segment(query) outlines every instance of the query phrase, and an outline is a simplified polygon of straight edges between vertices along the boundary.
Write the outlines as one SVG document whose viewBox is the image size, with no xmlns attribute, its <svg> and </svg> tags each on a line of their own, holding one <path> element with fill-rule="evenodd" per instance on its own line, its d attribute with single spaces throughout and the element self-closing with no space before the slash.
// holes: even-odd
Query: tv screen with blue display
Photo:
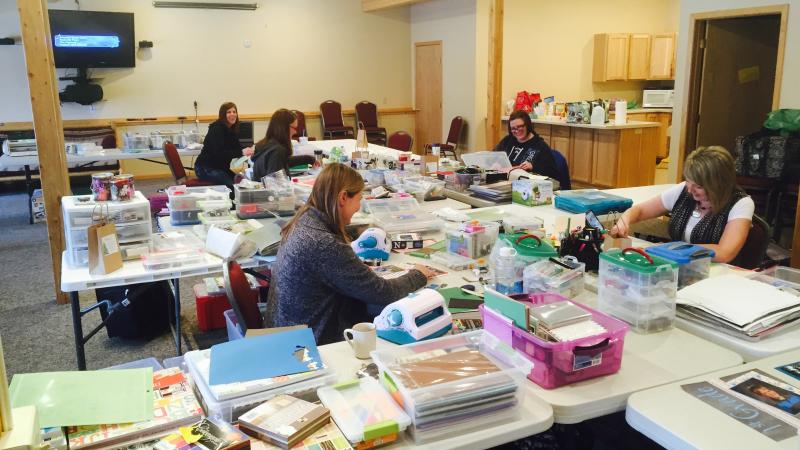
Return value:
<svg viewBox="0 0 800 450">
<path fill-rule="evenodd" d="M 135 67 L 135 49 L 134 18 L 132 13 L 66 10 L 49 10 L 50 27 L 56 68 L 124 68 Z"/>
</svg>

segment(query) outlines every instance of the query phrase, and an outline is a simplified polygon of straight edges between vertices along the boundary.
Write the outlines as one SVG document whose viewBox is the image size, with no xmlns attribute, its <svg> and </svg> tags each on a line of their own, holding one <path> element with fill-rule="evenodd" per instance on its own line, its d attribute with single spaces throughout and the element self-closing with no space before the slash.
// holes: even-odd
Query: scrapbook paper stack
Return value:
<svg viewBox="0 0 800 450">
<path fill-rule="evenodd" d="M 410 430 L 416 442 L 420 443 L 461 432 L 471 431 L 497 421 L 509 420 L 517 414 L 517 394 L 519 387 L 520 372 L 505 360 L 497 359 L 494 353 L 490 356 L 489 346 L 484 339 L 497 341 L 495 337 L 476 331 L 385 350 L 373 352 L 373 359 L 379 368 L 384 386 L 412 419 L 413 425 Z"/>
<path fill-rule="evenodd" d="M 776 331 L 800 324 L 800 298 L 792 293 L 763 282 L 735 274 L 725 274 L 700 281 L 678 291 L 677 298 L 677 313 L 679 317 L 699 323 L 746 340 L 758 340 Z"/>
<path fill-rule="evenodd" d="M 323 363 L 315 344 L 312 330 L 304 328 L 246 338 L 218 345 L 206 350 L 187 352 L 184 357 L 202 403 L 209 416 L 216 416 L 228 421 L 234 421 L 242 414 L 256 405 L 282 393 L 294 393 L 313 392 L 319 387 L 331 382 L 336 377 Z"/>
<path fill-rule="evenodd" d="M 90 425 L 67 428 L 67 436 L 70 450 L 86 450 L 111 447 L 115 448 L 128 446 L 141 442 L 154 440 L 166 435 L 181 426 L 187 425 L 197 421 L 202 417 L 203 411 L 196 398 L 184 373 L 178 368 L 171 368 L 153 372 L 154 415 L 152 419 L 134 423 Z"/>
<path fill-rule="evenodd" d="M 215 418 L 204 418 L 188 426 L 179 428 L 170 434 L 150 444 L 147 448 L 158 450 L 236 450 L 248 448 L 250 441 L 250 437 L 228 423 Z"/>
<path fill-rule="evenodd" d="M 326 407 L 287 395 L 280 395 L 273 398 L 240 416 L 239 421 L 240 428 L 246 433 L 259 439 L 264 440 L 288 449 L 330 422 L 330 412 Z"/>
</svg>

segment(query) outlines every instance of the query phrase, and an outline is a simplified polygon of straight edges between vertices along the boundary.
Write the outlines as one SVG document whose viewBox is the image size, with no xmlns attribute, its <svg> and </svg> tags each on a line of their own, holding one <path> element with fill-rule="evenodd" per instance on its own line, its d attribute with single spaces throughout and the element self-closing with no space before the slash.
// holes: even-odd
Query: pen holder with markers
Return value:
<svg viewBox="0 0 800 450">
<path fill-rule="evenodd" d="M 599 267 L 599 257 L 602 252 L 603 238 L 601 230 L 589 226 L 570 231 L 561 241 L 560 256 L 573 256 L 580 262 L 585 263 L 585 271 L 597 271 Z"/>
</svg>

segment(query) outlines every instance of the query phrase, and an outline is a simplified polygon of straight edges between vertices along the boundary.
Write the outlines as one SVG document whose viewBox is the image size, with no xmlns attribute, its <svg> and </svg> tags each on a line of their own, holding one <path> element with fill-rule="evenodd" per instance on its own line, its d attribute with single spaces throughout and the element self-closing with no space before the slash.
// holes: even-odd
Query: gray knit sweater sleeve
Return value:
<svg viewBox="0 0 800 450">
<path fill-rule="evenodd" d="M 318 345 L 341 340 L 341 331 L 359 321 L 368 320 L 359 311 L 366 311 L 366 304 L 387 305 L 424 286 L 428 281 L 421 272 L 414 270 L 403 276 L 389 280 L 379 277 L 357 257 L 349 244 L 331 230 L 320 212 L 312 208 L 299 219 L 291 233 L 281 245 L 273 269 L 266 319 L 267 326 L 282 326 L 306 324 L 313 329 Z"/>
</svg>

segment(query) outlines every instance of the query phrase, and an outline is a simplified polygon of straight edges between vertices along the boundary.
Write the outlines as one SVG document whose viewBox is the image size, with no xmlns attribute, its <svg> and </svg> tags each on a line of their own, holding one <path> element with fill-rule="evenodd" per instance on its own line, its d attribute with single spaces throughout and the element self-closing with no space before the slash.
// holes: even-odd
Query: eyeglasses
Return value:
<svg viewBox="0 0 800 450">
<path fill-rule="evenodd" d="M 519 126 L 514 126 L 510 127 L 510 129 L 513 133 L 514 132 L 526 129 L 527 128 L 523 125 Z"/>
</svg>

